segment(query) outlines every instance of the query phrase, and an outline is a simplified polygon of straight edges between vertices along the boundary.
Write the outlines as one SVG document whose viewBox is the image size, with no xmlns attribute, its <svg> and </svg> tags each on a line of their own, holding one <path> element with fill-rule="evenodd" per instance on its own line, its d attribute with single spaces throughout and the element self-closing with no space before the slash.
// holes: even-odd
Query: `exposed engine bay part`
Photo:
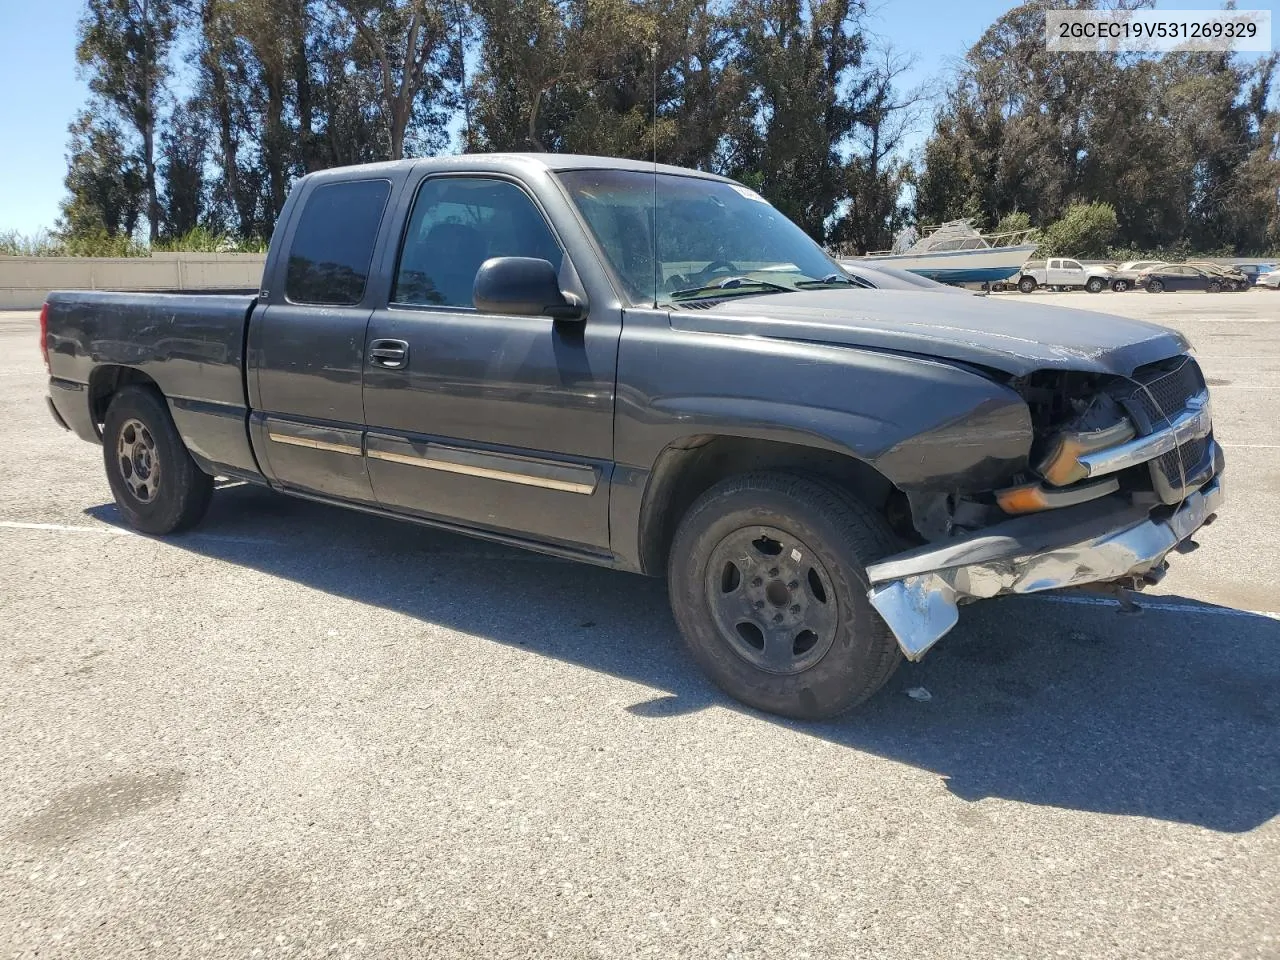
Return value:
<svg viewBox="0 0 1280 960">
<path fill-rule="evenodd" d="M 906 494 L 910 508 L 913 525 L 918 533 L 928 542 L 935 542 L 945 539 L 951 532 L 954 525 L 953 511 L 954 499 L 951 493 L 928 491 L 907 491 Z"/>
</svg>

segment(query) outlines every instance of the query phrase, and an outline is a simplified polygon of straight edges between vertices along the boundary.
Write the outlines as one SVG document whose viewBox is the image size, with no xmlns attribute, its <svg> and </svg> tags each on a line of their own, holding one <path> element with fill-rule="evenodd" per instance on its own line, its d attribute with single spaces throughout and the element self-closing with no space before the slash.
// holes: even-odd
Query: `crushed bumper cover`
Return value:
<svg viewBox="0 0 1280 960">
<path fill-rule="evenodd" d="M 930 546 L 897 555 L 868 568 L 870 601 L 894 633 L 905 656 L 915 661 L 957 624 L 960 602 L 1009 594 L 1025 594 L 1140 576 L 1163 564 L 1166 555 L 1214 516 L 1224 496 L 1221 474 L 1190 496 L 1174 511 L 1149 511 L 1115 496 L 1061 510 L 1014 519 L 940 547 Z"/>
</svg>

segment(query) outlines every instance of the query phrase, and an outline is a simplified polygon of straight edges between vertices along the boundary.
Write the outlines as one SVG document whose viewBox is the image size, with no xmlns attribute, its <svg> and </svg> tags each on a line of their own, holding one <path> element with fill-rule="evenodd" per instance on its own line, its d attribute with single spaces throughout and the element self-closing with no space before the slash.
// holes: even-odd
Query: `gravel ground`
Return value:
<svg viewBox="0 0 1280 960">
<path fill-rule="evenodd" d="M 0 954 L 27 957 L 351 957 L 1086 958 L 1280 957 L 1280 616 L 1280 463 L 1280 294 L 1034 294 L 1035 299 L 1164 320 L 1189 334 L 1213 383 L 1219 437 L 1228 447 L 1230 504 L 1196 553 L 1180 557 L 1141 617 L 1129 617 L 1087 597 L 1010 599 L 975 606 L 925 663 L 906 667 L 866 709 L 832 724 L 798 725 L 743 709 L 712 690 L 678 648 L 662 582 L 584 567 L 276 496 L 248 486 L 226 486 L 199 531 L 163 541 L 121 531 L 95 448 L 59 431 L 47 415 L 33 314 L 0 314 L 0 602 L 0 865 Z M 922 685 L 933 697 L 920 703 L 905 692 Z"/>
</svg>

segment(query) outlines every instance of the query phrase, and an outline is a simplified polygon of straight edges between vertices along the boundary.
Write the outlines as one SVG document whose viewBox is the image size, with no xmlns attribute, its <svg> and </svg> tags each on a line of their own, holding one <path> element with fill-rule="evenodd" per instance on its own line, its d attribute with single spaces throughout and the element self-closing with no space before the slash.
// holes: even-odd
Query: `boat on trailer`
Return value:
<svg viewBox="0 0 1280 960">
<path fill-rule="evenodd" d="M 846 263 L 864 262 L 872 266 L 879 264 L 903 269 L 948 284 L 992 284 L 1007 280 L 1017 274 L 1026 260 L 1034 254 L 1038 244 L 1028 242 L 1032 230 L 985 235 L 974 228 L 972 220 L 965 219 L 921 228 L 919 232 L 909 227 L 898 233 L 892 250 L 872 253 L 863 257 L 839 258 Z"/>
</svg>

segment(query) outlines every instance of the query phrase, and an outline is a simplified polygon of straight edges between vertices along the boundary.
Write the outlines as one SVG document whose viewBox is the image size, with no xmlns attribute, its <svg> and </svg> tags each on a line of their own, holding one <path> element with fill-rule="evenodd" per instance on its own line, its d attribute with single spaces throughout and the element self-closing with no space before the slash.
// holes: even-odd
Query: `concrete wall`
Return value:
<svg viewBox="0 0 1280 960">
<path fill-rule="evenodd" d="M 0 309 L 38 309 L 50 291 L 68 289 L 149 291 L 164 290 L 241 289 L 251 291 L 259 289 L 265 254 L 158 253 L 146 258 L 0 257 Z"/>
</svg>

